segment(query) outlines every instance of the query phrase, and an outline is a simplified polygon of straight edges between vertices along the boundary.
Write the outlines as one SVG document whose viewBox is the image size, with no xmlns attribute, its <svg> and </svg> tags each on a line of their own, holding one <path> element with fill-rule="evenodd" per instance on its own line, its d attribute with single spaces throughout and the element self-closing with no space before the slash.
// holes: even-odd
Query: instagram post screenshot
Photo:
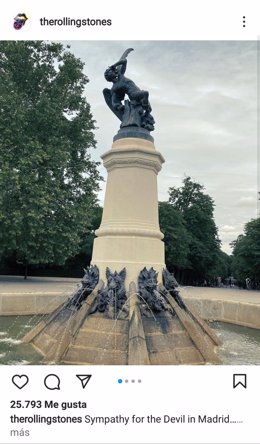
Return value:
<svg viewBox="0 0 260 444">
<path fill-rule="evenodd" d="M 127 3 L 99 0 L 91 4 L 80 2 L 37 2 L 16 0 L 3 6 L 0 18 L 0 394 L 0 444 L 260 444 L 260 211 L 259 132 L 260 77 L 259 20 L 260 7 L 257 1 L 163 1 L 159 3 L 132 0 Z"/>
</svg>

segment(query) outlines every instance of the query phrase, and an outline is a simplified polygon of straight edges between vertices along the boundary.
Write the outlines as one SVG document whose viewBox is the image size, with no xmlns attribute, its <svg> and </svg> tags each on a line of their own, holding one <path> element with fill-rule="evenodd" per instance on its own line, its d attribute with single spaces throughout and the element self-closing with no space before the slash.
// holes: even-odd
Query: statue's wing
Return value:
<svg viewBox="0 0 260 444">
<path fill-rule="evenodd" d="M 103 91 L 103 94 L 106 102 L 108 106 L 111 110 L 118 118 L 121 122 L 123 118 L 123 111 L 117 110 L 113 107 L 112 100 L 111 90 L 107 88 L 106 87 Z"/>
<path fill-rule="evenodd" d="M 126 268 L 124 267 L 119 273 L 119 275 L 123 281 L 124 283 L 126 276 Z"/>
<path fill-rule="evenodd" d="M 134 50 L 133 48 L 128 48 L 123 54 L 119 60 L 121 60 L 126 58 L 130 52 Z"/>
<path fill-rule="evenodd" d="M 93 271 L 95 276 L 98 282 L 99 278 L 99 270 L 97 266 L 95 265 L 94 264 Z"/>
<path fill-rule="evenodd" d="M 106 267 L 106 272 L 105 272 L 107 280 L 108 279 L 111 273 L 110 269 L 108 268 L 110 267 Z"/>
</svg>

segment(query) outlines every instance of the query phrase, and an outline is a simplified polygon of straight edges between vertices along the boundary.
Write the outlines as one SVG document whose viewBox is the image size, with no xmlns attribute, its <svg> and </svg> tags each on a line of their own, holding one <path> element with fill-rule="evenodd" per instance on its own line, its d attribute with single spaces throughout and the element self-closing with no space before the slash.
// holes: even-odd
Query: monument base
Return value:
<svg viewBox="0 0 260 444">
<path fill-rule="evenodd" d="M 141 138 L 142 131 L 136 132 L 128 128 L 127 131 L 120 130 L 118 135 L 115 139 L 111 149 L 102 156 L 103 161 L 108 173 L 104 206 L 101 226 L 96 232 L 97 237 L 94 242 L 92 258 L 92 264 L 98 266 L 101 279 L 105 281 L 105 271 L 107 267 L 113 271 L 119 271 L 126 267 L 126 287 L 133 281 L 137 283 L 139 273 L 146 266 L 149 270 L 152 266 L 159 274 L 159 279 L 161 283 L 161 272 L 165 265 L 163 235 L 160 230 L 158 212 L 157 175 L 164 160 L 161 154 L 155 148 L 152 138 Z M 139 137 L 132 136 L 137 133 Z M 118 138 L 119 134 L 123 138 Z"/>
<path fill-rule="evenodd" d="M 215 347 L 221 343 L 214 333 L 198 315 L 185 304 L 181 306 L 169 292 L 165 294 L 167 309 L 160 312 L 153 312 L 151 306 L 147 311 L 145 302 L 133 282 L 127 292 L 127 311 L 120 310 L 116 318 L 112 316 L 110 308 L 102 313 L 95 310 L 97 300 L 102 284 L 97 287 L 82 303 L 80 308 L 67 302 L 63 304 L 35 327 L 23 338 L 23 342 L 30 343 L 42 356 L 42 363 L 84 365 L 155 365 L 220 364 L 221 362 L 215 352 Z"/>
<path fill-rule="evenodd" d="M 165 267 L 164 258 L 164 243 L 158 239 L 148 238 L 137 236 L 126 237 L 120 236 L 103 236 L 95 239 L 94 243 L 92 261 L 91 263 L 99 268 L 100 277 L 105 283 L 106 279 L 106 275 L 105 272 L 107 267 L 114 271 L 119 271 L 126 267 L 126 287 L 128 288 L 132 281 L 137 283 L 140 271 L 145 267 L 149 268 L 153 267 L 158 273 L 158 281 L 162 283 L 162 271 Z"/>
</svg>

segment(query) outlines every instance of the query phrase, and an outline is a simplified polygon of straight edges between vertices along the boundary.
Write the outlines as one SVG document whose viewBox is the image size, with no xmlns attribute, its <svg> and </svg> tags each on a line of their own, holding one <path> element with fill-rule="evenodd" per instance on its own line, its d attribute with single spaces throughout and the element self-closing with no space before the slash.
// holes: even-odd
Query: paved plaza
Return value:
<svg viewBox="0 0 260 444">
<path fill-rule="evenodd" d="M 77 287 L 80 283 L 80 279 L 76 278 L 48 277 L 30 277 L 26 280 L 21 276 L 0 276 L 0 315 L 25 315 L 49 313 L 76 291 Z M 220 288 L 183 286 L 180 293 L 189 306 L 193 309 L 204 319 L 211 320 L 217 320 L 260 329 L 260 291 L 249 290 L 241 290 L 237 288 Z"/>
<path fill-rule="evenodd" d="M 30 277 L 26 280 L 21 276 L 2 276 L 0 278 L 0 295 L 4 294 L 17 295 L 32 293 L 42 294 L 71 294 L 80 282 L 80 278 L 48 277 Z M 208 299 L 235 302 L 243 302 L 260 305 L 260 291 L 248 290 L 243 290 L 236 288 L 222 287 L 224 288 L 199 287 L 183 286 L 181 289 L 181 294 L 185 297 L 200 299 Z"/>
</svg>

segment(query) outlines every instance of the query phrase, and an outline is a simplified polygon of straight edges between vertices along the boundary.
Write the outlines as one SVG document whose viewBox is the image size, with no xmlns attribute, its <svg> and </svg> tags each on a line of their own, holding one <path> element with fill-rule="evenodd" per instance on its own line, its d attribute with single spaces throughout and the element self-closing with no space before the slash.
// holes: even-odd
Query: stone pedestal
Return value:
<svg viewBox="0 0 260 444">
<path fill-rule="evenodd" d="M 156 150 L 152 141 L 134 137 L 126 137 L 115 140 L 110 151 L 106 152 L 102 157 L 104 165 L 108 172 L 105 200 L 101 226 L 96 232 L 97 237 L 94 242 L 92 264 L 97 265 L 100 271 L 100 278 L 106 282 L 105 275 L 105 270 L 108 266 L 112 272 L 119 271 L 125 267 L 127 271 L 126 278 L 126 289 L 131 281 L 136 282 L 140 271 L 145 267 L 152 267 L 159 272 L 159 281 L 161 281 L 160 273 L 165 266 L 163 235 L 160 230 L 158 216 L 157 175 L 164 160 L 161 154 Z"/>
</svg>

